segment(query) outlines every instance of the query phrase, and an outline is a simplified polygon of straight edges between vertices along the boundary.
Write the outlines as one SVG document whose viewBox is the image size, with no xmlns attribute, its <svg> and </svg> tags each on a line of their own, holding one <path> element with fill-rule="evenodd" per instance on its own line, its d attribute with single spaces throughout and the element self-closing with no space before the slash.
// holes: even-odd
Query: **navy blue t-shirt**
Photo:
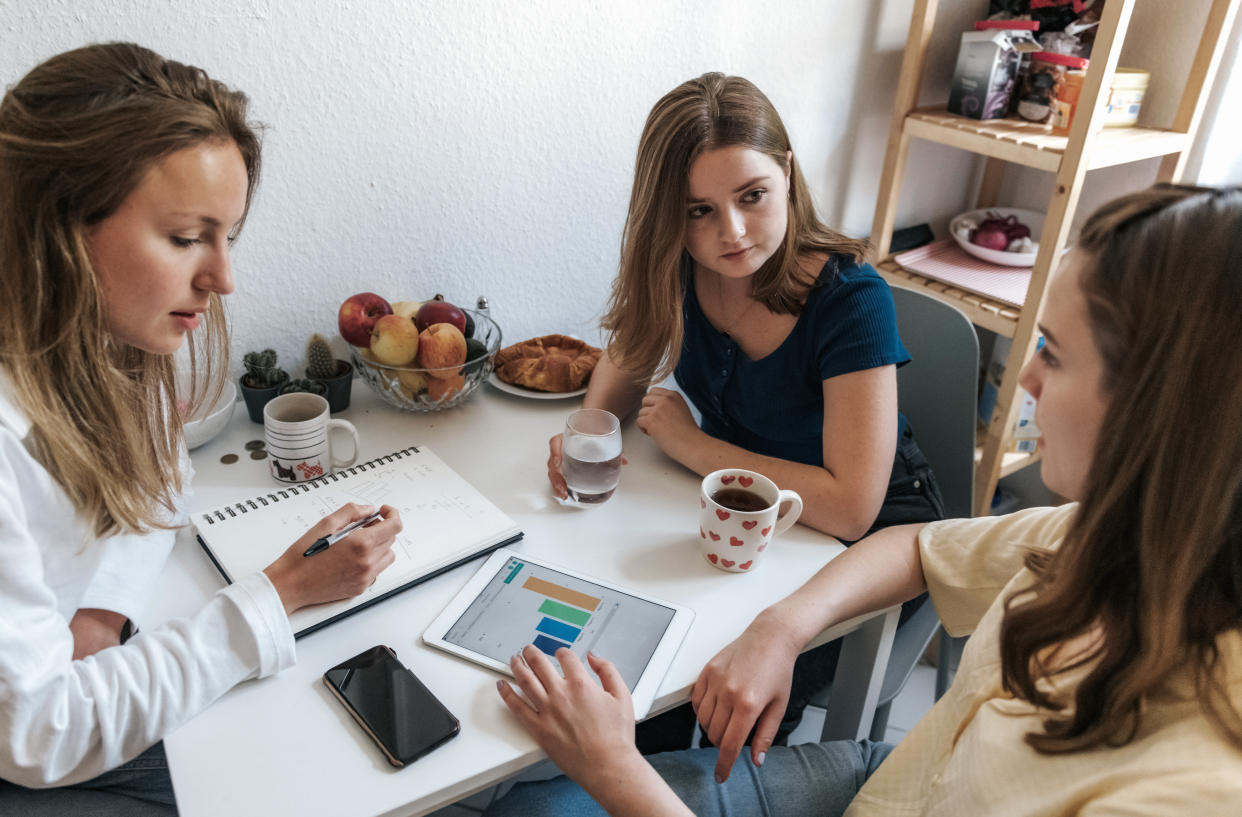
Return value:
<svg viewBox="0 0 1242 817">
<path fill-rule="evenodd" d="M 859 265 L 847 256 L 835 255 L 829 258 L 808 295 L 793 330 L 776 350 L 759 360 L 750 360 L 733 339 L 713 327 L 701 310 L 688 267 L 685 282 L 683 309 L 684 335 L 680 358 L 674 373 L 678 385 L 702 415 L 702 429 L 711 436 L 760 454 L 823 467 L 824 380 L 842 374 L 893 364 L 900 366 L 911 360 L 898 335 L 894 304 L 887 284 L 869 264 Z M 899 415 L 898 439 L 904 430 L 905 420 Z"/>
</svg>

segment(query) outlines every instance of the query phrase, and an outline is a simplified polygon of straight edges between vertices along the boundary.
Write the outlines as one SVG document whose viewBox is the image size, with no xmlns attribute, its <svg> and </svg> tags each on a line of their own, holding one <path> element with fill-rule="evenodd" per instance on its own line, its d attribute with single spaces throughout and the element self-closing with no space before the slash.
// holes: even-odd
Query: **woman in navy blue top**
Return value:
<svg viewBox="0 0 1242 817">
<path fill-rule="evenodd" d="M 936 483 L 897 410 L 896 368 L 910 359 L 898 336 L 891 292 L 865 260 L 867 244 L 832 231 L 820 222 L 782 122 L 768 99 L 748 80 L 708 73 L 671 91 L 652 108 L 641 136 L 618 274 L 603 325 L 609 334 L 606 352 L 594 371 L 584 404 L 629 417 L 671 457 L 701 476 L 726 466 L 756 470 L 804 498 L 800 522 L 846 541 L 856 540 L 878 525 L 937 520 L 944 514 Z M 832 677 L 838 645 L 808 653 L 796 674 L 787 729 L 795 725 L 807 697 Z M 549 477 L 557 496 L 568 496 L 560 471 L 561 438 L 550 440 Z M 680 392 L 650 385 L 671 373 L 703 417 L 699 426 Z M 662 750 L 684 745 L 680 739 L 648 742 L 643 749 Z"/>
</svg>

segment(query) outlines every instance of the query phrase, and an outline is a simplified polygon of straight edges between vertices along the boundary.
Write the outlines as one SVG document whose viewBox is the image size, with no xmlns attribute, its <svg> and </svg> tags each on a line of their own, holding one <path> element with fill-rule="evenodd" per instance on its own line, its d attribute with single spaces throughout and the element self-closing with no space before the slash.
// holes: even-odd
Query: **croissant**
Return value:
<svg viewBox="0 0 1242 817">
<path fill-rule="evenodd" d="M 567 392 L 581 388 L 588 380 L 601 354 L 601 350 L 575 338 L 557 334 L 552 334 L 523 341 L 499 350 L 494 357 L 494 367 L 497 376 L 506 383 L 544 392 Z"/>
</svg>

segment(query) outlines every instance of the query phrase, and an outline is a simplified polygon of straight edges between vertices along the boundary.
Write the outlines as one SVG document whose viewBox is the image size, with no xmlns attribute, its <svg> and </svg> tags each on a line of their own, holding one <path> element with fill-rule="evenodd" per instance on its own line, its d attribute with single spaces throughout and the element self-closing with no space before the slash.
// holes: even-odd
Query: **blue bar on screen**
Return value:
<svg viewBox="0 0 1242 817">
<path fill-rule="evenodd" d="M 571 643 L 575 641 L 580 633 L 581 629 L 561 621 L 548 617 L 544 617 L 537 626 L 536 630 L 551 636 Z"/>
<path fill-rule="evenodd" d="M 549 656 L 554 656 L 557 649 L 564 647 L 569 647 L 569 645 L 561 641 L 550 638 L 545 635 L 539 635 L 532 642 L 534 646 Z"/>
</svg>

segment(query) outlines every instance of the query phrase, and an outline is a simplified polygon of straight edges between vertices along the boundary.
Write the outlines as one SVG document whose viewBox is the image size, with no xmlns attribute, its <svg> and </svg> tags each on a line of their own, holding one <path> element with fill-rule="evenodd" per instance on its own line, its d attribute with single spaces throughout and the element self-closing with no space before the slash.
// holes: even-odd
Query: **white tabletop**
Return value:
<svg viewBox="0 0 1242 817">
<path fill-rule="evenodd" d="M 297 665 L 274 677 L 240 685 L 165 740 L 179 807 L 182 815 L 417 815 L 453 803 L 544 758 L 507 711 L 494 688 L 498 674 L 421 644 L 422 631 L 482 562 L 478 559 L 297 641 Z M 684 701 L 704 663 L 744 629 L 758 611 L 792 591 L 843 547 L 834 540 L 798 524 L 779 537 L 755 573 L 729 574 L 711 567 L 697 548 L 698 477 L 672 460 L 631 424 L 624 430 L 626 465 L 616 495 L 606 504 L 588 509 L 562 505 L 551 495 L 546 476 L 547 441 L 581 401 L 535 401 L 505 394 L 484 385 L 466 404 L 442 413 L 410 414 L 384 405 L 359 381 L 354 382 L 352 408 L 338 416 L 357 425 L 362 441 L 361 460 L 415 444 L 428 446 L 517 522 L 526 535 L 516 549 L 696 610 L 695 621 L 657 696 L 653 713 Z M 320 682 L 324 670 L 375 644 L 388 644 L 462 722 L 461 735 L 404 769 L 394 770 Z M 895 609 L 831 628 L 816 643 L 849 633 L 836 686 L 828 722 L 838 737 L 866 736 L 896 619 Z M 228 429 L 194 453 L 194 510 L 205 510 L 271 490 L 266 461 L 250 459 L 244 445 L 263 436 L 239 402 Z M 196 611 L 224 583 L 190 535 L 182 534 L 164 572 L 152 616 L 156 621 Z M 229 452 L 240 456 L 232 465 L 219 462 Z M 289 531 L 290 542 L 303 532 Z"/>
</svg>

